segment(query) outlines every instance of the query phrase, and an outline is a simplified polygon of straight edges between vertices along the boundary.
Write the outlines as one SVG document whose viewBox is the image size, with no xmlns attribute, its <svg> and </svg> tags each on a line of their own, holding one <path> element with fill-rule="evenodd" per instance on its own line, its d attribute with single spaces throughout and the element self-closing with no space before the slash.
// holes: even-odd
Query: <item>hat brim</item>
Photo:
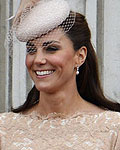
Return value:
<svg viewBox="0 0 120 150">
<path fill-rule="evenodd" d="M 21 20 L 19 24 L 16 28 L 15 30 L 17 39 L 20 41 L 25 42 L 29 40 L 37 37 L 47 33 L 48 32 L 52 30 L 58 26 L 69 16 L 70 10 L 68 3 L 64 0 L 43 0 L 39 2 L 29 11 L 31 12 L 27 13 L 23 12 L 23 13 L 21 16 Z"/>
</svg>

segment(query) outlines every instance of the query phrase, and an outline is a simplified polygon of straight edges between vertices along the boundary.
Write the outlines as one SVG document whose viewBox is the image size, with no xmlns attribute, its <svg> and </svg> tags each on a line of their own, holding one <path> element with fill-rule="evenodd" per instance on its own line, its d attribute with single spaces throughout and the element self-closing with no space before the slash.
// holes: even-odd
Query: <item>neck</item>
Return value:
<svg viewBox="0 0 120 150">
<path fill-rule="evenodd" d="M 73 85 L 69 88 L 61 88 L 63 89 L 56 92 L 50 93 L 40 92 L 40 96 L 38 106 L 37 104 L 35 109 L 39 114 L 44 115 L 48 115 L 50 113 L 58 113 L 67 114 L 65 115 L 71 114 L 75 112 L 80 108 L 81 105 L 82 107 L 81 103 L 83 103 L 83 99 L 82 99 L 77 91 L 77 90 L 76 86 L 73 86 Z"/>
</svg>

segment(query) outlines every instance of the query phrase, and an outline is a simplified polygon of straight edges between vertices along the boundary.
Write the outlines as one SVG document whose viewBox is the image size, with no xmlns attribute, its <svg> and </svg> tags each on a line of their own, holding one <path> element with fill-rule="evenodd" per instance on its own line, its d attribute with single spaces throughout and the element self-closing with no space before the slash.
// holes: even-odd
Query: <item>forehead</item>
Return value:
<svg viewBox="0 0 120 150">
<path fill-rule="evenodd" d="M 63 30 L 58 28 L 59 29 L 54 29 L 54 30 L 46 34 L 41 36 L 42 37 L 38 37 L 35 39 L 31 40 L 32 42 L 33 43 L 37 45 L 38 45 L 38 42 L 40 46 L 41 45 L 45 42 L 50 41 L 56 41 L 61 42 L 65 40 L 65 39 L 69 39 L 68 38 L 66 34 Z"/>
</svg>

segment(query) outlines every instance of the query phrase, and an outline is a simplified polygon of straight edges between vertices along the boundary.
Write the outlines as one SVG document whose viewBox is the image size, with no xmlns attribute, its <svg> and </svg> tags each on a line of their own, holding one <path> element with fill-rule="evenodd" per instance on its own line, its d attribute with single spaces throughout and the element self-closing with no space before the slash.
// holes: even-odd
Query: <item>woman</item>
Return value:
<svg viewBox="0 0 120 150">
<path fill-rule="evenodd" d="M 56 0 L 49 0 L 42 3 L 35 2 L 32 7 L 30 12 L 28 12 L 25 18 L 20 18 L 24 14 L 20 12 L 14 22 L 14 26 L 17 38 L 21 41 L 26 43 L 27 52 L 26 59 L 26 65 L 29 73 L 35 85 L 28 95 L 26 102 L 17 109 L 13 109 L 13 112 L 0 114 L 1 121 L 0 125 L 1 141 L 1 149 L 8 150 L 17 150 L 22 149 L 39 150 L 57 150 L 61 149 L 66 150 L 88 150 L 102 149 L 105 150 L 120 150 L 120 113 L 115 111 L 120 111 L 120 104 L 114 103 L 111 102 L 104 97 L 99 80 L 97 62 L 95 53 L 91 43 L 91 34 L 88 25 L 84 16 L 78 13 L 69 12 L 69 16 L 59 24 L 54 23 L 54 18 L 58 18 L 57 14 L 53 18 L 52 25 L 48 22 L 46 28 L 42 19 L 42 25 L 38 19 L 40 15 L 38 11 L 44 8 L 42 4 L 44 3 L 46 8 L 47 8 L 46 13 L 48 17 L 53 16 L 50 13 L 52 6 L 58 5 L 57 10 L 61 10 L 60 5 L 64 0 L 57 4 Z M 66 9 L 68 8 L 65 1 Z M 66 15 L 68 11 L 64 11 Z M 29 23 L 34 21 L 34 24 Z M 33 19 L 32 16 L 36 16 Z M 72 19 L 70 19 L 72 15 Z M 50 28 L 50 30 L 46 29 Z"/>
</svg>

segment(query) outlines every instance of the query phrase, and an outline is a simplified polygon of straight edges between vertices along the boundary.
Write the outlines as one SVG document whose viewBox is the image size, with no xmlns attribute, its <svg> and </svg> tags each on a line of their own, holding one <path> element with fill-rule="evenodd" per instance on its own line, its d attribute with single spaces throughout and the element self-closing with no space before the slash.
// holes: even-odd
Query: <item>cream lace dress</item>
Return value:
<svg viewBox="0 0 120 150">
<path fill-rule="evenodd" d="M 59 114 L 49 114 L 51 115 L 42 117 L 37 114 L 38 113 L 32 112 L 31 114 L 27 115 L 19 114 L 21 113 L 16 114 L 11 112 L 9 113 L 1 113 L 0 116 L 0 150 L 120 150 L 120 113 L 109 111 L 105 111 L 103 112 L 98 114 L 86 113 L 82 113 L 76 114 L 70 117 L 64 118 L 66 117 L 59 117 Z"/>
</svg>

